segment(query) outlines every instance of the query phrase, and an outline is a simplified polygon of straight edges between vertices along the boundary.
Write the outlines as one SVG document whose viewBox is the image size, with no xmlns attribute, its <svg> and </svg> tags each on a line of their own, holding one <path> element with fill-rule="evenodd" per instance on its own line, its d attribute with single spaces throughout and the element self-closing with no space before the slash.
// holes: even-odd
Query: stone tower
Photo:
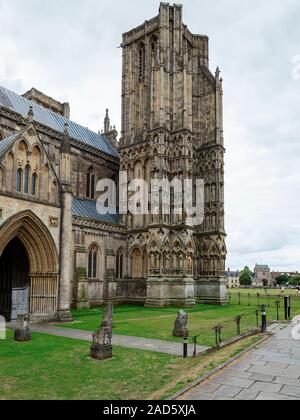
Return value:
<svg viewBox="0 0 300 420">
<path fill-rule="evenodd" d="M 182 6 L 161 3 L 158 16 L 123 35 L 122 128 L 120 144 L 121 170 L 126 171 L 129 179 L 145 179 L 148 185 L 149 202 L 153 196 L 159 197 L 158 214 L 149 213 L 137 202 L 137 215 L 128 214 L 123 217 L 128 229 L 128 257 L 129 277 L 137 282 L 146 280 L 147 288 L 146 306 L 162 306 L 167 305 L 190 306 L 197 302 L 222 303 L 226 302 L 225 269 L 226 252 L 224 222 L 224 191 L 222 81 L 218 69 L 214 77 L 209 69 L 209 39 L 205 36 L 192 34 L 182 21 Z M 180 180 L 201 178 L 205 183 L 205 220 L 199 227 L 189 224 L 186 212 L 174 213 L 174 188 L 170 188 L 168 193 L 160 187 L 156 192 L 151 185 L 151 180 L 171 181 L 175 178 Z M 171 204 L 167 215 L 162 210 L 165 200 Z"/>
</svg>

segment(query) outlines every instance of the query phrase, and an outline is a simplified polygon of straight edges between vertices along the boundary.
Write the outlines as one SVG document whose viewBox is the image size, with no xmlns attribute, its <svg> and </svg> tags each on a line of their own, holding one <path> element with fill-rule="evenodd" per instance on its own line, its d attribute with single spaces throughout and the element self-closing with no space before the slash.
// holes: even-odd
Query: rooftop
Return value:
<svg viewBox="0 0 300 420">
<path fill-rule="evenodd" d="M 114 215 L 107 213 L 107 209 L 103 207 L 99 207 L 95 201 L 80 199 L 76 197 L 73 197 L 73 216 L 75 216 L 87 219 L 114 224 L 119 224 L 120 216 L 116 214 Z"/>
<path fill-rule="evenodd" d="M 17 137 L 20 134 L 18 133 L 0 141 L 0 156 L 1 158 L 3 154 L 6 153 L 9 148 L 13 145 L 14 141 Z"/>
<path fill-rule="evenodd" d="M 2 108 L 10 110 L 26 118 L 28 114 L 29 107 L 32 106 L 34 115 L 33 120 L 42 125 L 48 127 L 61 134 L 64 132 L 64 128 L 66 123 L 68 124 L 70 137 L 82 143 L 108 155 L 118 158 L 119 157 L 118 152 L 114 149 L 109 140 L 105 135 L 96 133 L 70 120 L 63 116 L 41 106 L 36 103 L 25 98 L 1 86 L 0 87 L 0 109 Z"/>
</svg>

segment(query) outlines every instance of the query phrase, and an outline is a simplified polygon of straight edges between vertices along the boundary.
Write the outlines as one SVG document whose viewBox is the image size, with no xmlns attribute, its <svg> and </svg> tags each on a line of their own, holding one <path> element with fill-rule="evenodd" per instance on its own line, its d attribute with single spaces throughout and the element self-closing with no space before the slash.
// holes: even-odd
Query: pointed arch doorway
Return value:
<svg viewBox="0 0 300 420">
<path fill-rule="evenodd" d="M 19 314 L 30 314 L 32 321 L 50 320 L 54 318 L 57 312 L 58 298 L 58 258 L 55 244 L 50 233 L 38 217 L 29 211 L 25 211 L 14 216 L 1 226 L 0 231 L 0 315 L 4 316 L 7 321 L 15 320 Z"/>
<path fill-rule="evenodd" d="M 0 315 L 4 316 L 6 320 L 16 319 L 18 314 L 29 314 L 29 259 L 25 248 L 21 241 L 17 238 L 14 238 L 6 247 L 0 259 L 0 271 L 1 275 L 0 288 Z"/>
</svg>

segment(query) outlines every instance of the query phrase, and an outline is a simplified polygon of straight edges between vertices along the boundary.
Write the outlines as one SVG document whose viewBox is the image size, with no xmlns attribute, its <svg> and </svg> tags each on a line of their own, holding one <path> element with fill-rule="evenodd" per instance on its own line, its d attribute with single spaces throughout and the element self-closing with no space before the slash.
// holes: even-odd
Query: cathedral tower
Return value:
<svg viewBox="0 0 300 420">
<path fill-rule="evenodd" d="M 137 282 L 147 282 L 147 306 L 159 306 L 170 305 L 191 306 L 197 302 L 222 303 L 226 302 L 226 289 L 224 276 L 226 252 L 224 222 L 224 192 L 223 99 L 222 81 L 218 69 L 214 77 L 209 69 L 209 39 L 205 36 L 192 34 L 182 21 L 182 6 L 161 3 L 158 16 L 123 35 L 122 120 L 122 130 L 120 144 L 121 170 L 126 171 L 129 179 L 143 179 L 147 181 L 149 202 L 155 196 L 159 197 L 158 214 L 149 213 L 137 202 L 137 215 L 126 214 L 123 222 L 127 224 L 129 249 L 128 255 L 129 277 Z M 173 186 L 167 192 L 160 187 L 156 191 L 150 180 L 167 181 L 180 180 L 184 186 L 184 180 L 204 179 L 205 185 L 205 213 L 204 222 L 197 226 L 190 224 L 184 209 L 180 215 L 174 211 L 175 196 Z M 168 213 L 162 211 L 165 201 L 171 205 Z"/>
</svg>

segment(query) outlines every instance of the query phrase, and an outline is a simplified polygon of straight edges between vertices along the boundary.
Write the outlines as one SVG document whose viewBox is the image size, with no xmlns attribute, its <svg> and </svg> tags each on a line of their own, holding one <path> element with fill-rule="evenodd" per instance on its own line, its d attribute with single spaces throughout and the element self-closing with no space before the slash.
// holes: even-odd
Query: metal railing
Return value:
<svg viewBox="0 0 300 420">
<path fill-rule="evenodd" d="M 264 304 L 268 308 L 274 308 L 279 315 L 278 320 L 280 320 L 280 316 L 281 312 L 280 309 L 284 308 L 284 300 L 287 295 L 279 294 L 257 293 L 244 293 L 240 292 L 236 293 L 228 292 L 229 299 L 228 301 L 229 305 L 247 306 L 249 307 L 254 306 L 259 307 Z M 300 296 L 294 295 L 289 295 L 291 301 L 291 305 L 293 309 L 293 313 L 296 314 L 300 312 Z"/>
<path fill-rule="evenodd" d="M 196 357 L 198 353 L 197 348 L 200 346 L 204 346 L 213 349 L 219 349 L 224 345 L 228 344 L 236 339 L 243 337 L 253 332 L 266 332 L 266 330 L 268 319 L 265 306 L 264 305 L 254 311 L 242 313 L 231 319 L 217 324 L 210 328 L 204 329 L 195 334 L 193 334 L 192 339 L 194 346 L 194 352 L 193 356 Z M 270 317 L 268 321 L 272 321 Z"/>
</svg>

